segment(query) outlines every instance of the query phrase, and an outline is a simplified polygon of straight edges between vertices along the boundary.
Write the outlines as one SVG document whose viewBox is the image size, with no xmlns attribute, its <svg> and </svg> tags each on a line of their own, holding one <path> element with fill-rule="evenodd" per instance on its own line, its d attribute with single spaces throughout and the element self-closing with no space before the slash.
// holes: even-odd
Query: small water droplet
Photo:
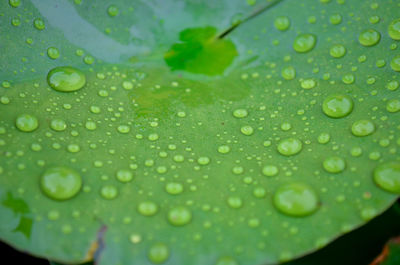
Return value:
<svg viewBox="0 0 400 265">
<path fill-rule="evenodd" d="M 291 80 L 295 78 L 296 76 L 296 71 L 294 67 L 290 66 L 283 68 L 281 72 L 281 76 L 285 79 L 287 80 Z"/>
<path fill-rule="evenodd" d="M 210 163 L 210 158 L 206 157 L 199 157 L 197 161 L 198 163 L 198 164 L 202 165 L 206 165 Z"/>
<path fill-rule="evenodd" d="M 45 29 L 45 25 L 44 21 L 40 18 L 36 18 L 33 23 L 34 23 L 34 27 L 39 30 L 41 30 Z"/>
<path fill-rule="evenodd" d="M 274 165 L 267 165 L 263 167 L 262 172 L 265 176 L 270 176 L 268 177 L 276 176 L 279 172 L 279 168 Z"/>
<path fill-rule="evenodd" d="M 113 5 L 110 5 L 107 10 L 108 15 L 112 17 L 114 17 L 118 15 L 119 14 L 119 10 L 117 6 Z"/>
<path fill-rule="evenodd" d="M 161 264 L 165 262 L 166 262 L 169 257 L 169 250 L 167 246 L 163 243 L 156 243 L 151 246 L 148 252 L 148 257 L 150 261 L 154 264 Z"/>
<path fill-rule="evenodd" d="M 175 182 L 171 182 L 166 184 L 165 188 L 168 194 L 174 195 L 181 194 L 183 191 L 183 185 L 180 183 Z"/>
<path fill-rule="evenodd" d="M 326 158 L 323 162 L 323 167 L 327 172 L 332 173 L 337 173 L 342 172 L 345 168 L 346 164 L 344 160 L 342 158 L 335 156 L 334 156 Z"/>
<path fill-rule="evenodd" d="M 317 40 L 315 35 L 311 34 L 299 34 L 295 39 L 293 45 L 294 50 L 299 53 L 305 53 L 310 51 L 315 47 Z"/>
<path fill-rule="evenodd" d="M 67 127 L 67 125 L 65 121 L 61 119 L 53 119 L 50 123 L 50 128 L 54 130 L 55 131 L 64 131 Z"/>
<path fill-rule="evenodd" d="M 226 256 L 224 257 L 220 257 L 215 264 L 216 265 L 239 265 L 233 258 Z"/>
<path fill-rule="evenodd" d="M 244 118 L 248 116 L 248 111 L 245 109 L 237 109 L 233 111 L 233 116 L 237 118 Z"/>
<path fill-rule="evenodd" d="M 277 147 L 278 152 L 283 155 L 288 156 L 294 155 L 298 153 L 302 150 L 302 142 L 296 138 L 288 138 L 280 141 Z"/>
<path fill-rule="evenodd" d="M 241 208 L 243 204 L 243 202 L 241 198 L 236 196 L 230 196 L 229 198 L 228 196 L 227 202 L 230 207 L 236 209 Z"/>
<path fill-rule="evenodd" d="M 254 129 L 250 126 L 248 125 L 244 125 L 246 126 L 242 126 L 240 130 L 241 130 L 241 133 L 247 136 L 249 136 L 253 134 L 254 133 Z"/>
<path fill-rule="evenodd" d="M 330 49 L 330 55 L 335 58 L 339 58 L 343 57 L 346 53 L 346 49 L 343 45 L 337 44 L 333 46 Z"/>
<path fill-rule="evenodd" d="M 397 72 L 400 72 L 400 55 L 398 55 L 394 57 L 393 58 L 390 63 L 390 65 L 392 69 L 393 70 Z"/>
<path fill-rule="evenodd" d="M 58 91 L 65 92 L 69 92 L 76 91 L 82 88 L 86 83 L 86 77 L 81 71 L 77 69 L 72 67 L 65 66 L 63 67 L 57 67 L 51 70 L 48 74 L 47 79 L 49 86 Z"/>
<path fill-rule="evenodd" d="M 311 214 L 317 210 L 319 201 L 318 197 L 313 188 L 305 184 L 301 183 L 288 183 L 290 184 L 285 184 L 278 188 L 274 195 L 273 199 L 274 205 L 279 211 L 290 216 L 305 216 Z"/>
<path fill-rule="evenodd" d="M 284 16 L 279 16 L 281 17 L 277 17 L 274 21 L 274 24 L 275 28 L 281 31 L 286 31 L 290 26 L 290 21 L 288 17 Z"/>
<path fill-rule="evenodd" d="M 122 169 L 123 170 L 118 170 L 116 174 L 117 179 L 121 182 L 125 183 L 130 182 L 133 178 L 133 173 L 131 171 Z"/>
<path fill-rule="evenodd" d="M 55 47 L 49 47 L 47 50 L 47 54 L 49 58 L 53 59 L 57 59 L 60 55 L 59 50 Z"/>
<path fill-rule="evenodd" d="M 138 208 L 137 207 L 138 212 L 144 216 L 151 216 L 155 215 L 158 211 L 158 205 L 153 202 L 149 201 L 146 201 L 139 203 Z"/>
<path fill-rule="evenodd" d="M 192 214 L 190 210 L 185 207 L 181 207 L 183 206 L 179 207 L 176 207 L 169 210 L 168 215 L 168 220 L 170 223 L 171 224 L 175 226 L 183 226 L 189 223 L 192 219 Z"/>
<path fill-rule="evenodd" d="M 118 194 L 118 191 L 116 187 L 111 185 L 106 185 L 101 188 L 100 193 L 103 198 L 110 200 L 116 198 Z"/>
<path fill-rule="evenodd" d="M 230 152 L 230 147 L 226 145 L 222 145 L 218 147 L 218 152 L 222 154 L 226 154 Z"/>
<path fill-rule="evenodd" d="M 79 173 L 69 168 L 65 167 L 53 167 L 46 170 L 41 177 L 40 183 L 41 188 L 45 195 L 52 199 L 59 200 L 65 200 L 69 199 L 73 197 L 80 191 L 82 184 L 82 179 Z"/>
</svg>

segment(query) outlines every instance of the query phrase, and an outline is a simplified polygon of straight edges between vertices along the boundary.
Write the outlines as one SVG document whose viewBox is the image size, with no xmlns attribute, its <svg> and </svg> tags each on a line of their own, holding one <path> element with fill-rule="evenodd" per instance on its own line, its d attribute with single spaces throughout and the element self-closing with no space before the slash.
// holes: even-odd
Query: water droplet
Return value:
<svg viewBox="0 0 400 265">
<path fill-rule="evenodd" d="M 375 124 L 368 120 L 359 120 L 355 122 L 354 122 L 351 129 L 353 134 L 353 135 L 361 137 L 363 136 L 367 136 L 371 134 L 375 131 Z"/>
<path fill-rule="evenodd" d="M 143 215 L 144 216 L 151 216 L 155 215 L 158 211 L 158 206 L 154 202 L 148 201 L 144 201 L 139 204 L 137 209 L 139 213 Z"/>
<path fill-rule="evenodd" d="M 279 172 L 279 168 L 274 165 L 267 165 L 263 167 L 262 172 L 265 176 L 267 176 L 271 177 L 277 175 Z"/>
<path fill-rule="evenodd" d="M 316 81 L 312 79 L 305 79 L 300 81 L 302 82 L 300 83 L 302 88 L 305 89 L 310 89 L 315 87 L 316 85 Z"/>
<path fill-rule="evenodd" d="M 53 119 L 50 123 L 50 128 L 54 130 L 55 131 L 64 131 L 67 127 L 67 125 L 65 121 L 61 119 Z"/>
<path fill-rule="evenodd" d="M 319 201 L 318 197 L 314 190 L 309 186 L 305 184 L 301 183 L 291 183 L 282 185 L 275 193 L 273 198 L 274 206 L 281 212 L 290 216 L 305 216 L 311 214 L 317 210 Z"/>
<path fill-rule="evenodd" d="M 172 208 L 168 213 L 168 220 L 172 225 L 177 226 L 183 226 L 187 224 L 191 221 L 192 217 L 192 214 L 190 210 L 189 210 L 185 207 L 175 207 L 177 208 Z"/>
<path fill-rule="evenodd" d="M 254 133 L 254 129 L 250 126 L 248 125 L 244 125 L 246 126 L 242 126 L 240 130 L 241 130 L 241 133 L 247 136 L 249 136 L 253 134 Z"/>
<path fill-rule="evenodd" d="M 257 198 L 264 198 L 266 195 L 266 190 L 262 187 L 256 187 L 253 191 L 253 195 Z"/>
<path fill-rule="evenodd" d="M 206 157 L 199 157 L 197 161 L 198 163 L 198 164 L 202 165 L 206 165 L 210 163 L 210 158 Z"/>
<path fill-rule="evenodd" d="M 321 133 L 318 137 L 318 142 L 321 144 L 325 144 L 329 142 L 330 140 L 330 134 L 328 133 Z"/>
<path fill-rule="evenodd" d="M 118 191 L 116 187 L 111 185 L 106 185 L 101 188 L 100 193 L 103 198 L 110 200 L 116 198 L 118 194 Z"/>
<path fill-rule="evenodd" d="M 163 243 L 156 243 L 151 246 L 148 253 L 148 257 L 150 261 L 154 264 L 161 264 L 165 262 L 169 257 L 169 250 L 167 246 Z"/>
<path fill-rule="evenodd" d="M 45 25 L 44 21 L 40 18 L 36 18 L 34 21 L 34 27 L 39 30 L 41 30 L 45 29 Z"/>
<path fill-rule="evenodd" d="M 334 25 L 336 25 L 340 24 L 342 20 L 342 16 L 339 14 L 334 14 L 330 16 L 330 23 Z"/>
<path fill-rule="evenodd" d="M 387 102 L 386 107 L 387 111 L 393 113 L 400 111 L 400 100 L 396 99 L 392 99 Z"/>
<path fill-rule="evenodd" d="M 347 74 L 343 75 L 342 79 L 343 83 L 347 84 L 351 84 L 354 83 L 355 79 L 355 76 L 352 74 Z"/>
<path fill-rule="evenodd" d="M 121 169 L 123 170 L 118 170 L 116 174 L 117 179 L 121 182 L 125 183 L 130 182 L 133 178 L 133 174 L 132 172 L 128 170 L 125 170 Z"/>
<path fill-rule="evenodd" d="M 295 39 L 293 45 L 294 50 L 299 53 L 305 53 L 311 51 L 314 47 L 316 43 L 316 37 L 312 34 L 299 34 Z"/>
<path fill-rule="evenodd" d="M 119 14 L 119 10 L 117 6 L 113 5 L 110 5 L 107 10 L 107 14 L 108 12 L 109 16 L 114 17 L 118 15 Z"/>
<path fill-rule="evenodd" d="M 238 265 L 238 264 L 233 258 L 226 256 L 224 257 L 220 257 L 215 264 L 216 265 Z"/>
<path fill-rule="evenodd" d="M 322 107 L 323 112 L 328 116 L 334 118 L 340 118 L 344 117 L 348 115 L 352 112 L 353 108 L 353 102 L 351 98 L 349 96 L 345 95 L 329 95 L 324 101 Z"/>
<path fill-rule="evenodd" d="M 82 184 L 82 179 L 79 173 L 69 168 L 65 167 L 53 167 L 48 169 L 47 169 L 41 177 L 40 181 L 40 185 L 42 190 L 49 198 L 57 200 L 65 200 L 69 199 L 73 197 L 80 191 Z"/>
<path fill-rule="evenodd" d="M 130 132 L 130 127 L 127 125 L 120 125 L 117 127 L 117 131 L 120 133 L 125 134 Z"/>
<path fill-rule="evenodd" d="M 290 26 L 290 21 L 288 17 L 284 16 L 279 16 L 281 17 L 277 17 L 274 21 L 274 24 L 275 28 L 281 31 L 286 31 Z"/>
<path fill-rule="evenodd" d="M 400 18 L 394 20 L 389 24 L 388 29 L 388 33 L 390 37 L 394 40 L 400 40 Z"/>
<path fill-rule="evenodd" d="M 370 207 L 362 209 L 360 214 L 362 219 L 365 221 L 369 221 L 370 220 L 377 215 L 377 213 L 376 209 Z"/>
<path fill-rule="evenodd" d="M 371 29 L 370 29 L 363 31 L 359 36 L 359 43 L 364 46 L 368 46 L 367 47 L 376 45 L 380 40 L 381 36 L 379 32 L 375 30 Z"/>
<path fill-rule="evenodd" d="M 183 191 L 183 185 L 181 183 L 171 182 L 167 184 L 166 184 L 165 188 L 168 194 L 174 195 L 181 194 Z"/>
<path fill-rule="evenodd" d="M 12 7 L 16 8 L 20 6 L 21 2 L 21 0 L 9 0 L 9 5 Z"/>
<path fill-rule="evenodd" d="M 80 151 L 80 146 L 76 144 L 70 144 L 67 146 L 67 150 L 72 153 L 76 153 Z"/>
<path fill-rule="evenodd" d="M 337 173 L 342 172 L 345 168 L 346 165 L 344 160 L 342 158 L 335 156 L 331 157 L 329 157 L 324 160 L 323 163 L 323 167 L 327 172 L 332 173 Z"/>
<path fill-rule="evenodd" d="M 65 92 L 69 92 L 76 91 L 82 88 L 86 83 L 86 78 L 84 74 L 79 70 L 75 68 L 66 66 L 64 67 L 57 67 L 51 70 L 48 74 L 47 79 L 49 86 L 58 91 Z"/>
<path fill-rule="evenodd" d="M 47 50 L 47 54 L 49 58 L 53 59 L 57 59 L 60 55 L 59 50 L 55 47 L 49 47 Z"/>
<path fill-rule="evenodd" d="M 233 111 L 233 116 L 237 118 L 244 118 L 248 116 L 248 111 L 245 109 L 237 109 Z"/>
<path fill-rule="evenodd" d="M 241 207 L 242 207 L 243 203 L 242 199 L 240 197 L 234 196 L 230 196 L 227 200 L 228 205 L 232 208 L 237 209 Z"/>
<path fill-rule="evenodd" d="M 342 45 L 338 44 L 333 46 L 330 48 L 330 55 L 335 58 L 339 58 L 343 57 L 346 53 L 346 48 Z"/>
<path fill-rule="evenodd" d="M 28 114 L 20 114 L 16 119 L 15 124 L 18 129 L 23 132 L 31 132 L 37 129 L 39 125 L 37 118 L 35 116 Z"/>
<path fill-rule="evenodd" d="M 400 55 L 398 55 L 394 57 L 391 61 L 390 65 L 392 69 L 393 70 L 397 72 L 400 72 Z"/>
<path fill-rule="evenodd" d="M 277 147 L 278 152 L 283 155 L 288 156 L 294 155 L 300 152 L 302 148 L 302 142 L 296 138 L 288 138 L 280 141 Z"/>
<path fill-rule="evenodd" d="M 294 67 L 290 66 L 287 67 L 282 69 L 281 75 L 284 79 L 289 80 L 291 80 L 295 78 L 296 76 L 296 71 Z"/>
<path fill-rule="evenodd" d="M 218 152 L 222 154 L 225 154 L 230 152 L 230 147 L 226 145 L 223 145 L 218 147 Z"/>
<path fill-rule="evenodd" d="M 376 167 L 373 174 L 375 183 L 380 187 L 385 190 L 394 193 L 400 193 L 400 163 L 398 162 L 387 162 Z"/>
</svg>

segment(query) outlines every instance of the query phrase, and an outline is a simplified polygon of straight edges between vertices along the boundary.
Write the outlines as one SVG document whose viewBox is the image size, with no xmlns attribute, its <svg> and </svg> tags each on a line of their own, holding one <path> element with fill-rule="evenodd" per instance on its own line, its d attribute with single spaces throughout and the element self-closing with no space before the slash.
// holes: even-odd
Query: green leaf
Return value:
<svg viewBox="0 0 400 265">
<path fill-rule="evenodd" d="M 381 254 L 370 264 L 372 265 L 392 265 L 399 264 L 400 260 L 400 238 L 396 236 L 396 238 L 391 239 L 384 247 Z"/>
<path fill-rule="evenodd" d="M 32 0 L 26 1 L 11 0 L 0 4 L 1 42 L 0 77 L 0 238 L 19 249 L 63 263 L 79 263 L 94 260 L 99 264 L 272 264 L 290 260 L 321 248 L 334 239 L 364 224 L 385 210 L 397 199 L 400 192 L 399 167 L 399 104 L 398 41 L 395 34 L 399 2 L 306 0 L 302 1 L 240 1 L 117 0 L 111 5 L 103 1 Z"/>
</svg>

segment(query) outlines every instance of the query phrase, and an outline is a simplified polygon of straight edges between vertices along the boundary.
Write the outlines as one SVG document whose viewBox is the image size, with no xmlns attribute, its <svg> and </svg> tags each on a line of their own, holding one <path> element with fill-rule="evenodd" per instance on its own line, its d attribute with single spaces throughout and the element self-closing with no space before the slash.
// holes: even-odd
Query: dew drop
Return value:
<svg viewBox="0 0 400 265">
<path fill-rule="evenodd" d="M 233 111 L 233 116 L 237 118 L 244 118 L 248 116 L 248 111 L 245 109 L 237 109 Z"/>
<path fill-rule="evenodd" d="M 172 195 L 174 195 L 181 194 L 183 191 L 183 185 L 181 183 L 171 182 L 169 183 L 167 183 L 165 187 L 166 192 Z"/>
<path fill-rule="evenodd" d="M 49 58 L 53 59 L 57 59 L 60 55 L 59 50 L 55 47 L 49 47 L 47 50 L 47 54 Z"/>
<path fill-rule="evenodd" d="M 254 133 L 254 129 L 250 126 L 248 125 L 244 125 L 246 126 L 242 126 L 241 129 L 240 128 L 242 134 L 248 136 L 252 135 Z"/>
<path fill-rule="evenodd" d="M 64 131 L 67 127 L 67 125 L 65 121 L 61 119 L 54 119 L 52 120 L 51 120 L 50 124 L 50 128 L 54 130 L 55 131 Z"/>
<path fill-rule="evenodd" d="M 374 180 L 377 185 L 383 189 L 390 192 L 395 193 L 399 193 L 400 195 L 400 163 L 396 162 L 387 162 L 376 167 L 373 174 Z"/>
<path fill-rule="evenodd" d="M 330 55 L 335 58 L 339 58 L 343 57 L 346 53 L 346 48 L 342 45 L 338 44 L 333 46 L 330 48 Z"/>
<path fill-rule="evenodd" d="M 123 170 L 118 170 L 116 174 L 117 179 L 121 182 L 125 183 L 130 182 L 133 178 L 133 173 L 131 171 L 122 169 Z"/>
<path fill-rule="evenodd" d="M 296 71 L 294 67 L 290 66 L 287 67 L 282 69 L 281 74 L 282 77 L 287 80 L 291 80 L 295 78 L 296 76 Z"/>
<path fill-rule="evenodd" d="M 34 116 L 29 114 L 20 114 L 16 119 L 15 124 L 17 128 L 18 129 L 23 132 L 31 132 L 37 129 L 39 125 L 38 119 Z"/>
<path fill-rule="evenodd" d="M 279 173 L 279 168 L 274 165 L 267 165 L 263 167 L 262 171 L 263 175 L 270 177 L 275 176 Z"/>
<path fill-rule="evenodd" d="M 399 112 L 400 110 L 400 100 L 396 99 L 392 99 L 387 102 L 386 107 L 387 111 L 391 113 Z"/>
<path fill-rule="evenodd" d="M 230 152 L 230 147 L 226 145 L 222 145 L 218 147 L 218 152 L 222 154 L 226 154 Z"/>
<path fill-rule="evenodd" d="M 293 45 L 294 50 L 299 53 L 305 53 L 311 51 L 314 47 L 316 43 L 316 37 L 312 34 L 299 34 L 295 39 Z"/>
<path fill-rule="evenodd" d="M 305 89 L 310 89 L 315 87 L 316 85 L 316 81 L 313 79 L 305 79 L 300 82 L 302 83 L 300 83 L 302 88 Z"/>
<path fill-rule="evenodd" d="M 300 152 L 302 148 L 302 142 L 296 138 L 286 138 L 288 139 L 284 139 L 279 142 L 277 148 L 278 152 L 283 155 L 288 156 L 294 155 Z"/>
<path fill-rule="evenodd" d="M 34 27 L 39 30 L 41 30 L 45 29 L 45 25 L 44 21 L 40 18 L 36 18 L 33 23 L 34 23 Z"/>
<path fill-rule="evenodd" d="M 119 10 L 117 6 L 113 5 L 110 5 L 107 10 L 108 15 L 112 17 L 114 17 L 118 15 L 119 14 Z"/>
<path fill-rule="evenodd" d="M 9 0 L 9 5 L 14 8 L 16 8 L 20 6 L 21 2 L 21 0 Z"/>
<path fill-rule="evenodd" d="M 206 157 L 199 157 L 197 161 L 198 163 L 198 164 L 202 165 L 206 165 L 210 163 L 210 158 Z"/>
<path fill-rule="evenodd" d="M 80 191 L 82 184 L 82 179 L 79 173 L 69 168 L 65 167 L 53 167 L 48 169 L 47 169 L 41 177 L 40 182 L 41 188 L 45 195 L 52 199 L 59 200 L 65 200 L 69 199 L 73 197 Z"/>
<path fill-rule="evenodd" d="M 379 32 L 375 30 L 371 29 L 370 29 L 363 31 L 359 36 L 359 43 L 364 46 L 368 47 L 376 45 L 380 40 L 381 36 Z"/>
<path fill-rule="evenodd" d="M 336 94 L 338 95 L 331 95 L 326 98 L 323 102 L 322 107 L 323 112 L 328 116 L 334 118 L 340 118 L 344 117 L 348 115 L 352 112 L 353 108 L 353 102 L 351 98 L 349 96 L 345 95 L 340 95 Z"/>
<path fill-rule="evenodd" d="M 334 156 L 326 158 L 323 162 L 323 167 L 327 172 L 332 173 L 337 173 L 342 172 L 345 168 L 346 165 L 344 160 L 342 158 L 335 156 Z"/>
<path fill-rule="evenodd" d="M 165 262 L 169 257 L 169 250 L 167 246 L 163 243 L 156 243 L 151 246 L 148 252 L 148 257 L 150 261 L 154 264 L 161 264 Z"/>
<path fill-rule="evenodd" d="M 86 77 L 81 71 L 77 69 L 72 67 L 65 66 L 63 67 L 57 67 L 53 69 L 48 73 L 47 80 L 49 86 L 58 91 L 65 92 L 69 92 L 76 91 L 82 88 L 86 83 Z"/>
<path fill-rule="evenodd" d="M 230 196 L 227 200 L 228 205 L 232 208 L 235 209 L 241 208 L 243 204 L 243 202 L 241 198 L 236 196 Z"/>
<path fill-rule="evenodd" d="M 103 198 L 109 200 L 116 198 L 118 194 L 118 191 L 116 187 L 111 185 L 106 185 L 101 188 L 100 193 Z"/>
<path fill-rule="evenodd" d="M 318 142 L 321 144 L 325 144 L 329 142 L 330 140 L 330 134 L 328 133 L 321 133 L 318 137 Z"/>
<path fill-rule="evenodd" d="M 393 70 L 397 72 L 400 72 L 400 55 L 395 56 L 392 60 L 391 59 L 390 65 L 392 69 Z"/>
<path fill-rule="evenodd" d="M 400 18 L 394 20 L 389 24 L 388 29 L 388 33 L 390 37 L 394 40 L 400 40 Z"/>
<path fill-rule="evenodd" d="M 375 131 L 375 124 L 368 120 L 359 120 L 355 122 L 354 122 L 351 129 L 353 134 L 353 135 L 361 137 L 370 135 L 371 134 Z"/>
<path fill-rule="evenodd" d="M 286 31 L 290 26 L 290 21 L 288 17 L 284 16 L 279 16 L 274 20 L 274 24 L 275 28 L 281 31 Z"/>
<path fill-rule="evenodd" d="M 127 125 L 119 125 L 117 128 L 117 130 L 119 133 L 126 134 L 130 132 L 130 127 Z"/>
<path fill-rule="evenodd" d="M 176 207 L 169 210 L 168 215 L 168 220 L 170 223 L 171 224 L 175 226 L 183 226 L 187 224 L 191 221 L 192 217 L 192 215 L 191 211 L 186 208 L 187 207 Z"/>
<path fill-rule="evenodd" d="M 292 216 L 304 216 L 309 215 L 316 211 L 318 207 L 319 200 L 317 195 L 314 190 L 309 186 L 305 184 L 301 183 L 288 183 L 290 184 L 285 184 L 278 188 L 274 195 L 273 199 L 274 205 L 279 211 L 287 215 Z"/>
<path fill-rule="evenodd" d="M 137 209 L 140 214 L 144 216 L 151 216 L 155 215 L 158 211 L 158 205 L 153 202 L 149 201 L 145 201 L 140 203 L 139 204 Z"/>
</svg>

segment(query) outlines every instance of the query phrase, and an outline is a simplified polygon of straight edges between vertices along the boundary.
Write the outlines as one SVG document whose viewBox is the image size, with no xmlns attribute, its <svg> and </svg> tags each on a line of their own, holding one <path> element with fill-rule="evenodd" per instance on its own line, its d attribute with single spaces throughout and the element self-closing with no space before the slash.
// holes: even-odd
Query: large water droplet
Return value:
<svg viewBox="0 0 400 265">
<path fill-rule="evenodd" d="M 379 32 L 375 30 L 371 29 L 370 29 L 363 31 L 359 36 L 359 43 L 364 46 L 368 46 L 367 47 L 376 45 L 380 40 L 381 36 Z"/>
<path fill-rule="evenodd" d="M 311 214 L 316 211 L 318 207 L 318 203 L 319 199 L 313 188 L 305 184 L 301 183 L 289 183 L 281 186 L 275 193 L 273 198 L 274 206 L 280 211 L 285 214 L 292 216 L 305 216 Z"/>
<path fill-rule="evenodd" d="M 72 67 L 65 66 L 63 67 L 57 67 L 51 70 L 48 74 L 47 79 L 49 86 L 58 91 L 65 92 L 69 92 L 76 91 L 82 88 L 86 83 L 86 78 L 83 72 L 77 69 Z"/>
<path fill-rule="evenodd" d="M 311 51 L 314 47 L 316 43 L 316 37 L 312 34 L 299 34 L 295 39 L 293 45 L 294 50 L 297 52 L 301 53 L 305 53 Z"/>
<path fill-rule="evenodd" d="M 283 155 L 288 156 L 294 155 L 300 152 L 302 148 L 302 142 L 296 138 L 288 138 L 280 141 L 277 147 L 278 152 Z"/>
<path fill-rule="evenodd" d="M 324 101 L 322 107 L 324 113 L 328 116 L 334 118 L 341 118 L 346 116 L 351 113 L 351 112 L 353 108 L 353 102 L 351 98 L 349 96 L 345 95 L 329 95 Z"/>
<path fill-rule="evenodd" d="M 50 198 L 57 200 L 65 200 L 69 199 L 73 197 L 78 193 L 81 188 L 82 184 L 82 179 L 79 173 L 69 168 L 65 167 L 54 167 L 47 169 L 41 177 L 40 181 L 40 185 L 43 192 Z"/>
<path fill-rule="evenodd" d="M 387 163 L 377 166 L 374 171 L 374 180 L 377 185 L 383 189 L 390 192 L 395 193 L 400 193 L 400 163 L 398 162 L 387 162 Z"/>
<path fill-rule="evenodd" d="M 28 114 L 20 114 L 16 119 L 15 124 L 17 128 L 18 129 L 23 132 L 31 132 L 37 129 L 39 125 L 37 118 L 35 116 Z"/>
</svg>

